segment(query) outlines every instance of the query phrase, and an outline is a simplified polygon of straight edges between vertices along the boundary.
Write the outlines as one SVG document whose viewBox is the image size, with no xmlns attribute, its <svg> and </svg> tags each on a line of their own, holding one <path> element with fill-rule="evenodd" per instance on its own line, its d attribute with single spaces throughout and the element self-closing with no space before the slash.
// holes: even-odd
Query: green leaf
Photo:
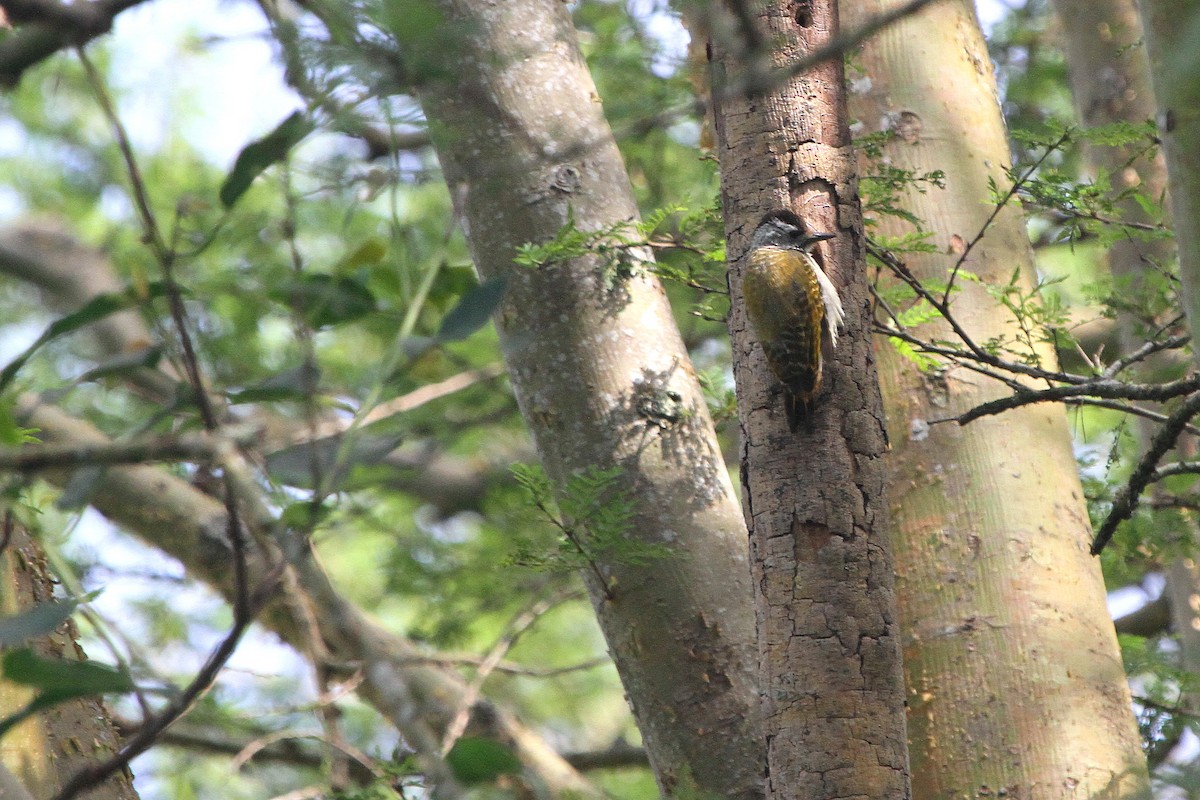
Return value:
<svg viewBox="0 0 1200 800">
<path fill-rule="evenodd" d="M 361 267 L 374 265 L 380 263 L 388 253 L 388 245 L 386 241 L 377 237 L 372 237 L 364 242 L 357 248 L 338 262 L 333 271 L 338 274 L 348 274 Z"/>
<path fill-rule="evenodd" d="M 70 696 L 133 691 L 135 687 L 130 677 L 126 674 L 106 665 L 91 661 L 56 660 L 42 658 L 27 647 L 5 653 L 2 661 L 4 678 L 19 684 Z"/>
<path fill-rule="evenodd" d="M 233 206 L 248 189 L 255 178 L 268 168 L 284 158 L 289 151 L 315 129 L 315 125 L 298 111 L 292 114 L 267 135 L 247 145 L 239 154 L 232 169 L 220 188 L 219 196 L 223 206 L 227 209 Z"/>
<path fill-rule="evenodd" d="M 365 429 L 355 433 L 352 441 L 344 446 L 340 435 L 294 445 L 270 454 L 265 459 L 266 470 L 273 480 L 293 487 L 314 489 L 314 477 L 319 477 L 326 491 L 338 488 L 354 467 L 377 464 L 398 447 L 404 440 L 403 434 L 376 432 Z"/>
<path fill-rule="evenodd" d="M 0 721 L 0 737 L 19 723 L 43 710 L 73 698 L 98 694 L 131 692 L 135 688 L 129 676 L 108 666 L 89 661 L 45 660 L 27 648 L 8 651 L 3 657 L 2 665 L 3 677 L 9 681 L 41 690 L 26 707 Z"/>
<path fill-rule="evenodd" d="M 36 444 L 41 442 L 36 435 L 40 430 L 36 428 L 26 428 L 18 424 L 14 410 L 12 397 L 0 401 L 0 444 L 16 447 L 28 444 Z"/>
<path fill-rule="evenodd" d="M 0 372 L 0 392 L 7 388 L 21 367 L 43 346 L 53 340 L 113 314 L 136 306 L 148 300 L 161 296 L 165 293 L 165 286 L 158 281 L 147 286 L 144 292 L 133 289 L 124 292 L 98 295 L 79 309 L 51 323 L 37 340 Z"/>
<path fill-rule="evenodd" d="M 86 372 L 77 379 L 78 382 L 95 381 L 103 378 L 124 376 L 143 368 L 155 368 L 163 355 L 162 347 L 156 346 L 150 346 L 131 352 L 122 354 L 106 360 Z"/>
<path fill-rule="evenodd" d="M 321 273 L 307 273 L 294 278 L 281 289 L 273 293 L 274 299 L 299 311 L 314 328 L 322 328 L 355 320 L 377 310 L 376 298 L 367 286 L 355 278 L 335 276 Z"/>
<path fill-rule="evenodd" d="M 502 300 L 507 286 L 507 279 L 504 275 L 490 279 L 466 293 L 459 302 L 443 319 L 442 324 L 435 338 L 440 343 L 462 340 L 487 324 L 491 316 Z"/>
<path fill-rule="evenodd" d="M 320 380 L 320 370 L 310 364 L 303 364 L 276 374 L 258 384 L 239 391 L 226 393 L 228 400 L 233 405 L 259 402 L 300 401 L 306 399 L 308 391 Z"/>
<path fill-rule="evenodd" d="M 909 342 L 895 338 L 889 338 L 889 340 L 899 354 L 917 366 L 920 371 L 927 372 L 938 368 L 941 364 L 937 359 L 915 349 Z"/>
<path fill-rule="evenodd" d="M 520 774 L 521 764 L 514 754 L 507 748 L 495 741 L 477 737 L 463 737 L 458 740 L 447 754 L 445 760 L 457 780 L 466 785 L 474 785 L 490 782 L 502 775 Z"/>
<path fill-rule="evenodd" d="M 1162 216 L 1162 208 L 1147 196 L 1140 192 L 1135 192 L 1131 195 L 1146 216 L 1155 221 L 1159 221 Z"/>
<path fill-rule="evenodd" d="M 905 328 L 917 326 L 941 318 L 941 313 L 925 300 L 897 314 L 897 322 Z"/>
<path fill-rule="evenodd" d="M 12 616 L 0 618 L 0 647 L 11 647 L 22 643 L 30 638 L 53 631 L 74 612 L 79 603 L 75 600 L 40 603 L 25 611 Z"/>
</svg>

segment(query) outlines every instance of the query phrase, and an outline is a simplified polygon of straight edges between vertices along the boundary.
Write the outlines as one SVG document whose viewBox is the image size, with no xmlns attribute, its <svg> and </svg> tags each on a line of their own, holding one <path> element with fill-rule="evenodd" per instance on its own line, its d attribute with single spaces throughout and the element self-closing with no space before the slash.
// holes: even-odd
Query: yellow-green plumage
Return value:
<svg viewBox="0 0 1200 800">
<path fill-rule="evenodd" d="M 833 238 L 827 234 L 804 235 L 801 221 L 790 211 L 775 211 L 765 216 L 753 238 L 742 285 L 748 317 L 756 337 L 762 346 L 769 366 L 786 390 L 786 410 L 790 430 L 796 431 L 802 421 L 811 426 L 811 404 L 822 385 L 822 335 L 827 323 L 833 346 L 844 314 L 837 292 L 809 251 L 819 240 Z"/>
</svg>

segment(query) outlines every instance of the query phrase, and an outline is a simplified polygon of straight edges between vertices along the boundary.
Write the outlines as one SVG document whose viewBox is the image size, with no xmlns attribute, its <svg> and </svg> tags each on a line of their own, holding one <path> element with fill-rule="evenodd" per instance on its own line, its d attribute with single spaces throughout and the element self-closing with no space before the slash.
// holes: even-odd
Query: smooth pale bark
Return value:
<svg viewBox="0 0 1200 800">
<path fill-rule="evenodd" d="M 1190 0 L 1140 0 L 1139 4 L 1153 85 L 1158 107 L 1157 122 L 1165 156 L 1170 187 L 1170 206 L 1179 258 L 1179 275 L 1182 285 L 1181 299 L 1192 331 L 1200 330 L 1200 82 L 1196 78 L 1200 63 L 1200 8 Z M 1200 366 L 1200 348 L 1193 348 L 1193 358 Z"/>
<path fill-rule="evenodd" d="M 511 382 L 546 471 L 560 485 L 573 475 L 596 468 L 618 468 L 620 489 L 634 505 L 628 540 L 669 548 L 669 554 L 639 565 L 617 552 L 601 553 L 583 574 L 664 795 L 696 788 L 723 798 L 761 798 L 762 753 L 756 720 L 758 702 L 745 528 L 701 392 L 662 288 L 650 272 L 649 255 L 627 250 L 603 255 L 572 255 L 533 269 L 514 266 L 512 259 L 522 243 L 551 241 L 570 220 L 579 230 L 594 231 L 636 220 L 638 213 L 623 165 L 577 43 L 567 6 L 559 0 L 448 0 L 397 5 L 397 26 L 439 158 L 478 270 L 483 277 L 508 276 L 508 289 L 496 318 Z M 410 29 L 404 19 L 424 20 Z"/>
<path fill-rule="evenodd" d="M 730 323 L 742 438 L 743 504 L 750 532 L 764 698 L 769 798 L 901 798 L 909 796 L 904 726 L 903 688 L 890 549 L 884 526 L 883 463 L 886 437 L 869 333 L 869 300 L 864 271 L 864 244 L 853 154 L 847 124 L 841 59 L 829 62 L 758 97 L 722 96 L 741 69 L 733 55 L 714 45 L 714 97 L 720 98 L 716 119 L 732 291 Z M 764 211 L 790 206 L 816 231 L 838 233 L 821 251 L 848 314 L 838 347 L 825 364 L 825 388 L 817 399 L 813 432 L 789 433 L 780 390 L 747 323 L 741 293 L 745 251 L 751 233 Z M 754 6 L 776 67 L 791 63 L 828 39 L 838 29 L 835 3 L 813 2 L 811 25 L 801 27 L 789 2 L 772 2 Z"/>
<path fill-rule="evenodd" d="M 1007 796 L 1045 799 L 1142 797 L 1147 789 L 1146 772 L 1097 560 L 1088 555 L 1091 534 L 1064 412 L 1058 406 L 1037 406 L 978 421 L 965 428 L 928 424 L 1008 393 L 1003 386 L 961 368 L 923 374 L 881 341 L 880 370 L 893 449 L 890 464 L 900 611 L 903 624 L 914 796 L 925 798 Z M 864 72 L 850 110 L 870 134 L 882 127 L 895 133 L 884 154 L 895 166 L 924 173 L 938 168 L 946 173 L 946 189 L 906 193 L 902 206 L 922 220 L 941 253 L 904 256 L 915 275 L 940 282 L 992 211 L 986 179 L 1007 185 L 1001 167 L 1010 159 L 990 61 L 971 5 L 949 0 L 886 30 L 853 57 Z M 1028 287 L 1033 259 L 1018 207 L 1004 209 L 964 266 L 988 283 L 1006 282 L 1017 267 Z M 1014 331 L 1014 320 L 976 284 L 960 280 L 951 309 L 977 341 Z M 844 4 L 848 18 L 860 20 L 896 4 L 877 0 Z M 878 232 L 896 235 L 909 227 L 885 217 Z M 923 336 L 950 338 L 949 330 L 931 325 L 917 330 Z"/>
<path fill-rule="evenodd" d="M 0 757 L 9 773 L 35 798 L 51 798 L 76 772 L 114 756 L 121 744 L 108 710 L 99 697 L 83 697 L 58 704 L 27 720 L 6 734 L 0 744 Z M 0 561 L 0 615 L 10 616 L 53 600 L 55 581 L 49 571 L 44 552 L 19 524 L 14 524 L 5 539 Z M 35 638 L 25 644 L 42 658 L 74 660 L 85 658 L 77 643 L 78 631 L 69 619 L 50 633 Z M 123 770 L 87 794 L 89 800 L 137 800 L 129 770 Z M 29 687 L 0 680 L 0 718 L 22 709 L 35 695 Z M 0 797 L 19 800 L 19 796 L 0 781 Z"/>
<path fill-rule="evenodd" d="M 1054 0 L 1075 104 L 1082 124 L 1089 127 L 1118 122 L 1140 123 L 1153 118 L 1156 110 L 1141 22 L 1133 0 Z M 1172 628 L 1181 645 L 1181 664 L 1187 669 L 1200 672 L 1200 573 L 1192 557 L 1175 561 L 1165 572 Z M 1094 169 L 1109 175 L 1115 192 L 1133 188 L 1154 201 L 1164 197 L 1167 181 L 1165 162 L 1161 153 L 1151 160 L 1133 161 L 1132 147 L 1088 147 L 1086 154 Z M 1106 254 L 1111 273 L 1137 289 L 1140 275 L 1168 263 L 1175 250 L 1172 242 L 1159 239 L 1148 241 L 1130 238 L 1115 241 Z M 1124 353 L 1144 341 L 1134 321 L 1124 316 L 1118 318 Z M 1119 203 L 1120 217 L 1136 222 L 1153 222 L 1139 204 L 1132 199 Z M 1151 437 L 1155 428 L 1142 419 L 1136 428 L 1143 443 Z M 1163 365 L 1154 363 L 1151 372 Z"/>
</svg>

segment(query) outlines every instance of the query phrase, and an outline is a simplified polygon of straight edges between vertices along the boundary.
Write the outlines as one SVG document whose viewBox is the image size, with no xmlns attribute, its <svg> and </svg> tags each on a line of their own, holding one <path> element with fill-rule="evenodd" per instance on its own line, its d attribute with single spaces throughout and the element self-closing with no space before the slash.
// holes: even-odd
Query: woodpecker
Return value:
<svg viewBox="0 0 1200 800">
<path fill-rule="evenodd" d="M 770 211 L 762 218 L 751 239 L 743 284 L 747 315 L 754 333 L 764 350 L 769 367 L 784 387 L 789 429 L 795 434 L 802 420 L 811 431 L 811 405 L 821 386 L 823 326 L 827 326 L 831 346 L 836 346 L 838 333 L 844 319 L 844 312 L 837 290 L 811 253 L 815 243 L 835 237 L 833 233 L 806 233 L 801 219 L 788 209 Z"/>
</svg>

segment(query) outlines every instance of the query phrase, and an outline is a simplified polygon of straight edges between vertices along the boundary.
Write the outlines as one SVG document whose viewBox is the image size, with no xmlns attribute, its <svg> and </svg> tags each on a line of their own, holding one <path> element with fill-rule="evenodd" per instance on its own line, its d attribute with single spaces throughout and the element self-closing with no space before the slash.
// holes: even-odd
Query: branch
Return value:
<svg viewBox="0 0 1200 800">
<path fill-rule="evenodd" d="M 1108 515 L 1095 535 L 1091 548 L 1092 555 L 1098 555 L 1110 541 L 1118 525 L 1130 517 L 1138 504 L 1141 492 L 1153 481 L 1156 464 L 1173 447 L 1189 421 L 1200 409 L 1200 394 L 1194 394 L 1182 403 L 1180 407 L 1171 413 L 1169 420 L 1154 436 L 1126 485 L 1118 492 Z"/>
<path fill-rule="evenodd" d="M 962 426 L 982 417 L 1000 414 L 1007 410 L 1038 403 L 1060 401 L 1067 398 L 1090 398 L 1153 401 L 1161 402 L 1200 390 L 1200 375 L 1194 375 L 1188 378 L 1163 384 L 1129 384 L 1103 378 L 1084 384 L 1061 385 L 1039 390 L 1022 389 L 1013 395 L 981 404 L 958 416 L 931 421 L 931 424 L 954 421 Z"/>
<path fill-rule="evenodd" d="M 81 45 L 110 31 L 115 17 L 122 12 L 146 0 L 94 0 L 65 4 L 49 0 L 4 0 L 0 7 L 8 16 L 10 21 L 21 26 L 0 41 L 0 86 L 11 88 L 17 85 L 26 70 L 64 48 Z"/>
<path fill-rule="evenodd" d="M 1147 358 L 1152 355 L 1163 351 L 1182 348 L 1191 342 L 1191 335 L 1180 335 L 1158 340 L 1148 341 L 1132 352 L 1116 360 L 1103 371 L 1104 378 L 1112 378 L 1128 367 Z"/>
<path fill-rule="evenodd" d="M 938 0 L 911 0 L 905 4 L 889 10 L 874 17 L 858 29 L 839 33 L 820 47 L 787 65 L 777 68 L 766 68 L 751 66 L 741 78 L 728 83 L 722 88 L 721 97 L 727 98 L 739 95 L 752 96 L 760 95 L 807 71 L 817 65 L 834 58 L 839 58 L 885 28 L 920 11 Z"/>
<path fill-rule="evenodd" d="M 34 472 L 50 469 L 87 466 L 187 461 L 196 462 L 218 462 L 224 460 L 236 445 L 254 443 L 259 437 L 258 429 L 243 427 L 223 429 L 220 435 L 204 432 L 187 433 L 177 437 L 138 441 L 98 443 L 74 443 L 55 445 L 40 445 L 16 449 L 0 448 L 0 469 L 21 472 Z"/>
<path fill-rule="evenodd" d="M 221 735 L 205 727 L 193 726 L 184 721 L 165 732 L 160 739 L 161 744 L 197 752 L 234 756 L 245 752 L 248 742 L 242 737 Z M 648 766 L 648 759 L 645 749 L 619 741 L 605 749 L 564 753 L 561 757 L 577 770 L 585 770 Z M 284 739 L 275 737 L 265 746 L 254 750 L 250 761 L 280 763 L 299 767 L 320 768 L 324 762 L 324 756 L 314 748 L 301 743 L 302 738 L 320 739 L 317 734 Z M 369 784 L 375 775 L 363 764 L 353 758 L 350 762 L 351 777 L 361 785 Z M 134 735 L 140 728 L 140 723 L 117 718 L 114 722 L 124 738 Z M 248 731 L 250 735 L 261 738 L 270 735 L 265 731 Z"/>
<path fill-rule="evenodd" d="M 1200 461 L 1182 461 L 1163 465 L 1155 470 L 1151 482 L 1157 482 L 1165 478 L 1176 475 L 1193 474 L 1200 474 Z"/>
<path fill-rule="evenodd" d="M 303 541 L 304 546 L 283 576 L 289 593 L 267 608 L 260 621 L 303 653 L 307 636 L 300 618 L 304 609 L 317 622 L 331 659 L 360 669 L 364 677 L 359 695 L 389 721 L 414 748 L 424 738 L 436 757 L 437 735 L 447 725 L 467 685 L 454 671 L 419 664 L 424 655 L 412 642 L 381 627 L 333 587 Z M 91 494 L 90 503 L 109 519 L 184 563 L 189 573 L 231 598 L 236 591 L 231 581 L 228 513 L 224 505 L 181 479 L 157 467 L 137 465 L 105 469 Z M 561 794 L 573 792 L 584 798 L 596 797 L 595 789 L 564 763 L 548 744 L 502 709 L 477 702 L 479 734 L 508 742 L 529 773 Z M 16 412 L 21 424 L 40 428 L 44 441 L 103 444 L 109 440 L 91 426 L 48 406 L 37 407 L 29 397 L 22 397 Z M 250 584 L 259 583 L 279 559 L 280 546 L 268 540 L 246 552 Z M 258 517 L 264 510 L 260 505 L 247 514 L 252 527 L 272 522 Z M 55 483 L 66 484 L 70 474 L 46 473 Z M 248 488 L 239 476 L 237 498 Z"/>
<path fill-rule="evenodd" d="M 169 726 L 189 711 L 200 698 L 212 685 L 256 615 L 274 595 L 285 564 L 281 561 L 251 595 L 244 584 L 236 589 L 235 616 L 231 629 L 209 656 L 204 665 L 186 688 L 152 719 L 147 721 L 121 748 L 113 757 L 78 772 L 67 781 L 53 800 L 70 800 L 82 791 L 93 788 L 119 770 L 126 768 L 131 760 L 149 749 Z M 246 554 L 235 544 L 235 570 L 242 580 L 246 577 Z"/>
</svg>

